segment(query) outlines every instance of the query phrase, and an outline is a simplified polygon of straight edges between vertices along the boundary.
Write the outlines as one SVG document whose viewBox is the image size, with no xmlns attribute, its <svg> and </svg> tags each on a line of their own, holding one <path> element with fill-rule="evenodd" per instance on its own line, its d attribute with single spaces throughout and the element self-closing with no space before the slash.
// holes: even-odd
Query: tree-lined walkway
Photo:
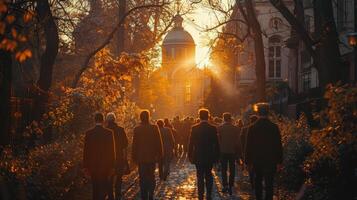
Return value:
<svg viewBox="0 0 357 200">
<path fill-rule="evenodd" d="M 195 165 L 190 164 L 186 156 L 181 155 L 180 157 L 174 160 L 171 166 L 171 173 L 166 181 L 160 181 L 156 174 L 157 182 L 155 193 L 156 199 L 164 199 L 183 200 L 198 199 L 196 183 Z M 221 192 L 222 188 L 219 171 L 216 168 L 213 172 L 214 178 L 213 199 L 218 200 L 247 200 L 254 199 L 252 195 L 246 174 L 242 174 L 241 170 L 238 170 L 238 177 L 236 177 L 236 183 L 234 193 L 232 196 Z M 139 178 L 136 170 L 124 177 L 123 184 L 123 199 L 140 199 L 140 195 Z M 91 199 L 91 186 L 89 183 L 82 192 L 76 199 L 87 200 Z"/>
</svg>

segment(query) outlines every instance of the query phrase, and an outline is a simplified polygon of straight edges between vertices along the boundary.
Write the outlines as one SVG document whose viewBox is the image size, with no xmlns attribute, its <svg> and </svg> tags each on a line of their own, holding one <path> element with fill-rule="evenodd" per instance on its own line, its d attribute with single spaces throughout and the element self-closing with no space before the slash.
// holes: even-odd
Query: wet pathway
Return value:
<svg viewBox="0 0 357 200">
<path fill-rule="evenodd" d="M 161 181 L 158 179 L 158 175 L 156 175 L 157 179 L 157 183 L 155 193 L 155 198 L 159 200 L 191 200 L 197 199 L 195 166 L 188 162 L 187 157 L 183 155 L 173 161 L 171 168 L 171 173 L 166 181 Z M 217 170 L 213 170 L 214 180 L 214 186 L 212 195 L 214 200 L 247 200 L 254 199 L 252 195 L 246 174 L 242 174 L 241 170 L 237 170 L 238 172 L 238 176 L 236 179 L 236 183 L 233 195 L 228 194 L 220 192 L 222 189 L 221 181 Z M 137 171 L 133 171 L 132 173 L 124 177 L 123 188 L 122 187 L 123 195 L 123 199 L 133 200 L 140 199 L 139 182 Z M 89 185 L 85 194 L 81 194 L 81 199 L 89 200 L 91 196 L 90 191 L 91 189 Z"/>
</svg>

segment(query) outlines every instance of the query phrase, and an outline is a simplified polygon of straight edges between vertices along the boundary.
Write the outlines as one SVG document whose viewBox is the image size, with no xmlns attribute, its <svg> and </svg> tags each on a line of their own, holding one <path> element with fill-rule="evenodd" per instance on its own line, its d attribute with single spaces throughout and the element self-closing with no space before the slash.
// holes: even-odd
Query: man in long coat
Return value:
<svg viewBox="0 0 357 200">
<path fill-rule="evenodd" d="M 200 109 L 199 111 L 200 123 L 192 127 L 191 132 L 189 143 L 188 155 L 190 162 L 196 165 L 197 174 L 197 178 L 198 194 L 200 200 L 203 200 L 204 194 L 204 187 L 206 184 L 206 199 L 208 200 L 212 199 L 211 195 L 212 191 L 213 181 L 212 170 L 213 164 L 217 162 L 219 159 L 220 150 L 219 145 L 217 133 L 217 128 L 208 122 L 209 115 L 209 111 L 205 109 Z"/>
<path fill-rule="evenodd" d="M 114 149 L 113 132 L 103 126 L 104 116 L 100 113 L 96 113 L 94 118 L 95 120 L 95 126 L 86 132 L 85 137 L 84 145 L 83 162 L 83 167 L 86 174 L 88 174 L 91 178 L 93 190 L 93 200 L 104 200 L 106 196 L 107 192 L 108 185 L 110 184 L 110 178 L 114 171 L 115 162 Z"/>
</svg>

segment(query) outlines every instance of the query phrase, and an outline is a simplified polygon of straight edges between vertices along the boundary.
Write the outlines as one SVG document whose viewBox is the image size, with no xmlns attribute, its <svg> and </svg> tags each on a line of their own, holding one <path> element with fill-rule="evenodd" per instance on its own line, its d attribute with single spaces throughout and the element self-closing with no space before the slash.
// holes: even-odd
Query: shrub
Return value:
<svg viewBox="0 0 357 200">
<path fill-rule="evenodd" d="M 355 178 L 356 163 L 357 119 L 357 88 L 346 86 L 328 86 L 325 96 L 328 102 L 328 107 L 320 113 L 318 116 L 322 126 L 321 130 L 313 130 L 310 140 L 314 150 L 313 152 L 304 163 L 304 169 L 307 175 L 307 182 L 310 186 L 308 191 L 303 198 L 317 200 L 322 199 L 326 200 L 331 199 L 353 199 L 355 191 Z"/>
<path fill-rule="evenodd" d="M 297 121 L 290 120 L 286 118 L 281 118 L 276 121 L 281 131 L 283 147 L 283 153 L 284 157 L 283 162 L 283 169 L 281 173 L 279 173 L 278 182 L 285 190 L 293 191 L 297 191 L 303 184 L 305 180 L 305 174 L 303 168 L 303 164 L 307 156 L 312 150 L 310 143 L 307 141 L 310 136 L 310 129 L 308 125 L 307 126 L 307 121 L 304 115 L 301 115 Z"/>
</svg>

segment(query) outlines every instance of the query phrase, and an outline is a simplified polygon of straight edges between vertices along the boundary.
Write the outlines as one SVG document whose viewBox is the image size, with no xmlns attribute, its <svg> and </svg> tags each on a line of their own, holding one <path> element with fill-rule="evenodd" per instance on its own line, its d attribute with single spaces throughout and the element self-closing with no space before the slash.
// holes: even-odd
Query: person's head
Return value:
<svg viewBox="0 0 357 200">
<path fill-rule="evenodd" d="M 149 122 L 150 114 L 149 110 L 144 110 L 142 111 L 141 111 L 140 115 L 140 119 L 142 123 L 148 123 Z"/>
<path fill-rule="evenodd" d="M 255 115 L 251 115 L 249 118 L 250 119 L 250 123 L 255 123 L 258 119 L 259 118 Z"/>
<path fill-rule="evenodd" d="M 232 121 L 232 117 L 230 113 L 229 112 L 225 112 L 224 114 L 223 112 L 223 118 L 224 122 L 229 123 Z"/>
<path fill-rule="evenodd" d="M 205 120 L 206 122 L 209 118 L 209 110 L 207 109 L 200 109 L 199 112 L 199 116 L 200 120 Z"/>
<path fill-rule="evenodd" d="M 218 117 L 214 117 L 213 122 L 218 125 L 219 124 L 223 123 L 222 122 L 222 119 Z"/>
<path fill-rule="evenodd" d="M 164 125 L 166 126 L 170 126 L 170 120 L 167 118 L 165 118 L 164 121 Z"/>
<path fill-rule="evenodd" d="M 164 126 L 164 121 L 160 119 L 160 120 L 157 121 L 157 126 L 161 128 Z"/>
<path fill-rule="evenodd" d="M 116 116 L 114 112 L 109 112 L 108 114 L 107 112 L 106 118 L 106 122 L 109 123 L 114 123 L 116 120 Z"/>
<path fill-rule="evenodd" d="M 239 127 L 243 127 L 244 126 L 243 121 L 242 119 L 238 119 L 237 122 L 237 126 Z"/>
<path fill-rule="evenodd" d="M 103 123 L 104 119 L 104 117 L 102 113 L 98 112 L 94 114 L 94 119 L 95 123 L 99 124 L 97 123 Z"/>
<path fill-rule="evenodd" d="M 258 103 L 255 105 L 256 107 L 257 112 L 260 117 L 267 117 L 269 114 L 269 104 L 267 103 Z"/>
</svg>

